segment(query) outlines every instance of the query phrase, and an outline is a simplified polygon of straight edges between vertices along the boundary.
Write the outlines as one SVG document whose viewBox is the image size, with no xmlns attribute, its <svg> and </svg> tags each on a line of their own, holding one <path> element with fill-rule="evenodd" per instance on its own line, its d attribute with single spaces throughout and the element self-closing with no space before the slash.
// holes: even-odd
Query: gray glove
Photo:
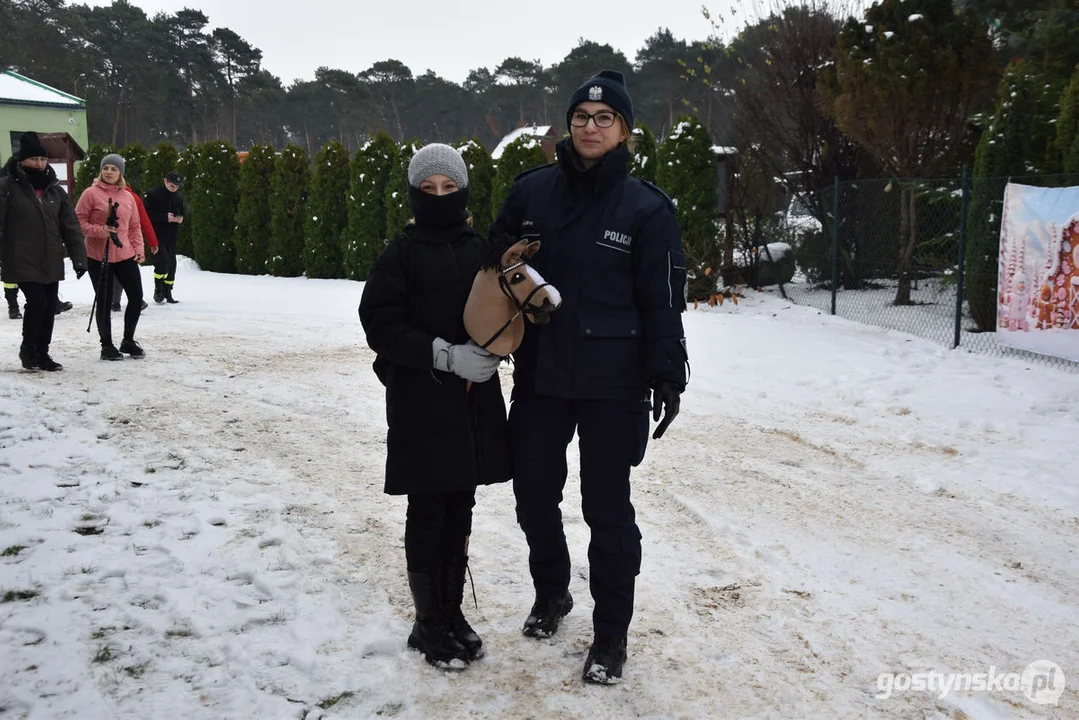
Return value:
<svg viewBox="0 0 1079 720">
<path fill-rule="evenodd" d="M 484 382 L 489 379 L 497 372 L 497 368 L 501 358 L 490 353 L 471 341 L 465 344 L 452 345 L 441 338 L 435 338 L 432 344 L 434 368 L 451 373 L 466 380 L 474 382 Z"/>
</svg>

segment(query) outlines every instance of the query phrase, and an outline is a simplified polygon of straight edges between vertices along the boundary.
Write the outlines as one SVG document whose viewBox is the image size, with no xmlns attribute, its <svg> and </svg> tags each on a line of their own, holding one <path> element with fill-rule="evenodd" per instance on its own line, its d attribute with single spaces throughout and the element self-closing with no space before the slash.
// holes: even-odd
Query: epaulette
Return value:
<svg viewBox="0 0 1079 720">
<path fill-rule="evenodd" d="M 663 199 L 672 212 L 677 213 L 677 208 L 674 202 L 665 192 L 652 182 L 645 180 L 641 180 L 641 183 Z"/>
<path fill-rule="evenodd" d="M 543 165 L 526 170 L 519 174 L 514 178 L 514 182 L 515 182 L 527 176 L 540 170 L 546 169 L 554 166 L 558 163 L 550 163 Z"/>
</svg>

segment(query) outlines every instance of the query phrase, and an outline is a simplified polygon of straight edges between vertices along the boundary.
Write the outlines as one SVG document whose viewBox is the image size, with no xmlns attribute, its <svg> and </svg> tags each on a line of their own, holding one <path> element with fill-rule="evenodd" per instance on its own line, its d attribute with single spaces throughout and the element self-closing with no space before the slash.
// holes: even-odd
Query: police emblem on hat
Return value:
<svg viewBox="0 0 1079 720">
<path fill-rule="evenodd" d="M 597 86 L 593 86 L 589 89 L 588 96 L 590 101 L 600 101 L 603 96 L 603 90 L 601 86 L 595 85 Z"/>
</svg>

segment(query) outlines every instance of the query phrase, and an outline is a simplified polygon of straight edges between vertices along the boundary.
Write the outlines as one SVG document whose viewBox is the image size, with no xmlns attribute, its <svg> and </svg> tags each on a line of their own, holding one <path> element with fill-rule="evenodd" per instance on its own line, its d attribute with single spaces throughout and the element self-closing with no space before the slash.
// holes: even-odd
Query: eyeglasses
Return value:
<svg viewBox="0 0 1079 720">
<path fill-rule="evenodd" d="M 575 127 L 582 128 L 587 126 L 589 120 L 592 120 L 597 128 L 605 129 L 613 126 L 618 116 L 615 112 L 606 110 L 600 111 L 594 114 L 590 114 L 580 110 L 572 112 L 570 120 L 570 124 Z"/>
</svg>

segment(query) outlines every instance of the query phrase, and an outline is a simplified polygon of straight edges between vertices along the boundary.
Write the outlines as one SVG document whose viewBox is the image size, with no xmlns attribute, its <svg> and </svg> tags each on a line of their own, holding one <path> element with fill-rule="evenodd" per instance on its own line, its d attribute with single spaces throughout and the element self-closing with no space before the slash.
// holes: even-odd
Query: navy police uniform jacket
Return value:
<svg viewBox="0 0 1079 720">
<path fill-rule="evenodd" d="M 685 263 L 674 205 L 657 187 L 628 176 L 630 152 L 621 145 L 590 169 L 583 170 L 568 138 L 557 145 L 557 162 L 522 174 L 516 180 L 491 229 L 493 237 L 500 232 L 541 242 L 541 248 L 529 263 L 561 294 L 563 305 L 545 326 L 528 325 L 521 347 L 514 354 L 514 397 L 527 392 L 570 399 L 648 399 L 648 388 L 663 380 L 685 389 L 687 357 L 681 314 L 685 307 Z"/>
</svg>

